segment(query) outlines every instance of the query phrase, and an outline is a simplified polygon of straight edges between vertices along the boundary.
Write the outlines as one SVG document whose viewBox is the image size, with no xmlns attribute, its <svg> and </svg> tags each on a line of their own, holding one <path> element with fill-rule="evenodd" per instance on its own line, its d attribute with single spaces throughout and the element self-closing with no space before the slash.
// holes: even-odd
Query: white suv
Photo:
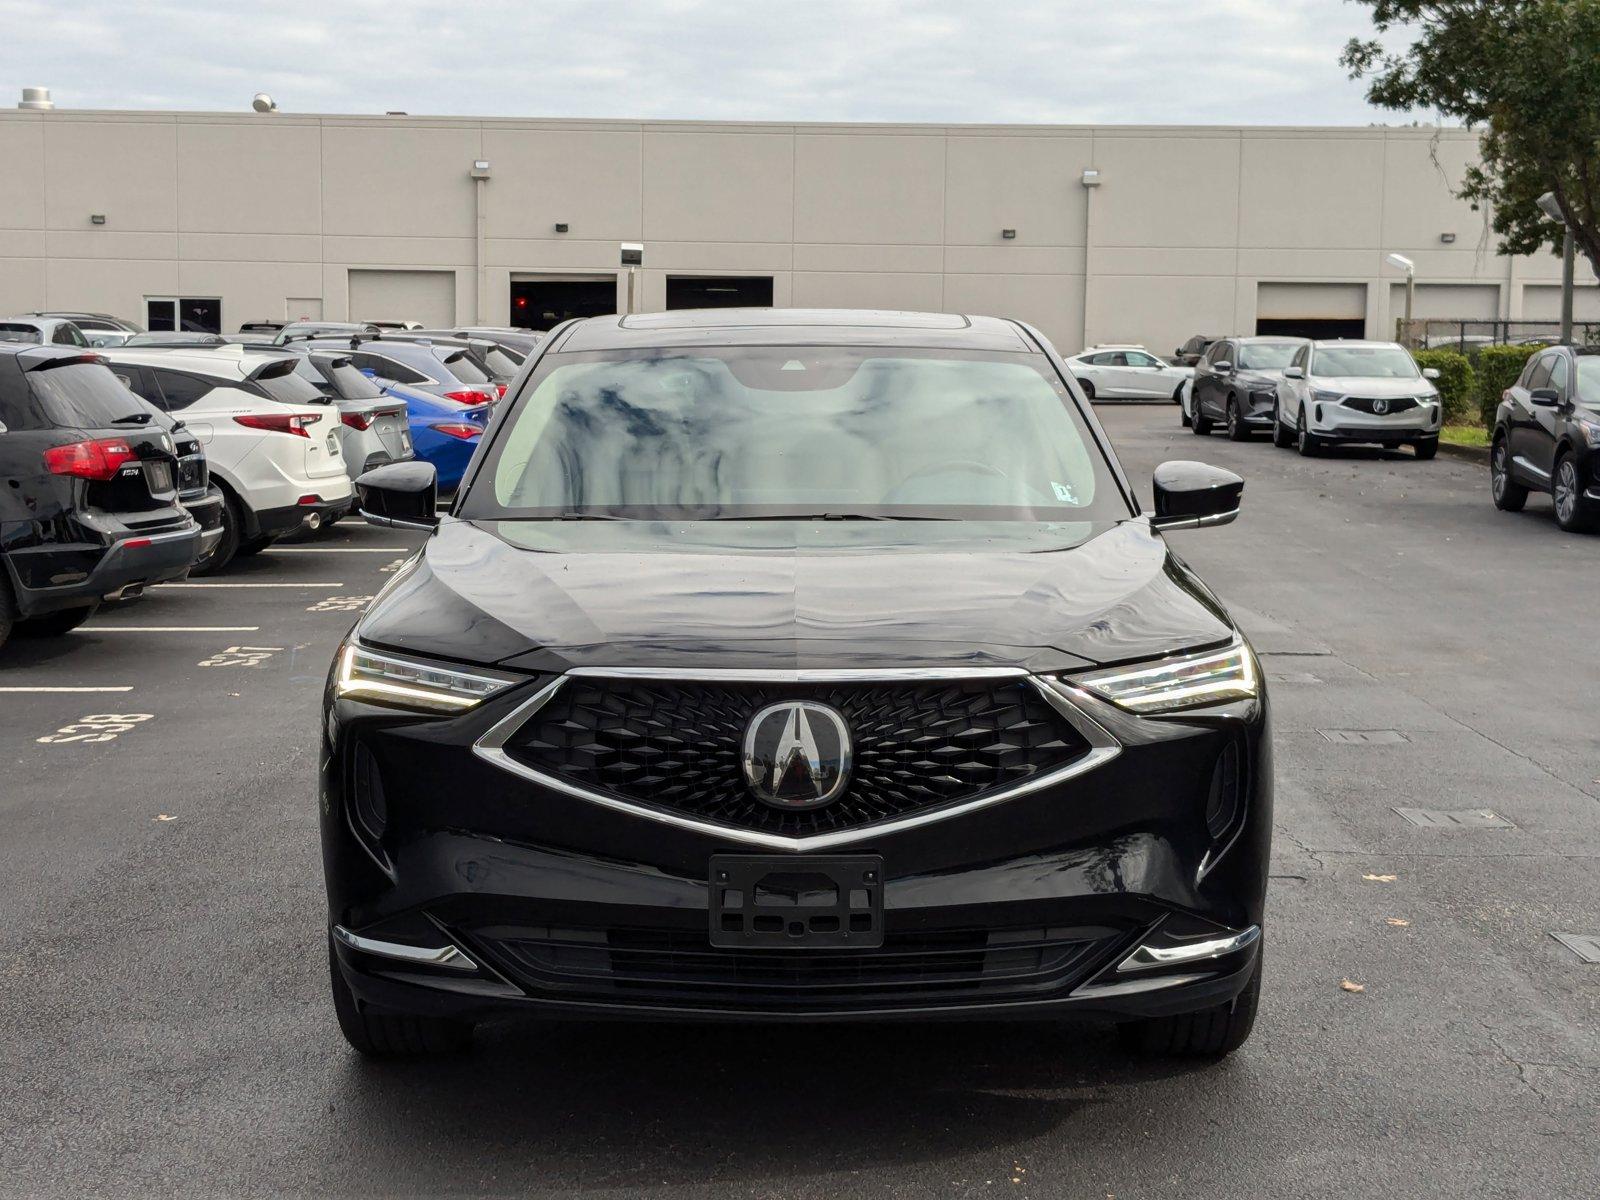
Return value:
<svg viewBox="0 0 1600 1200">
<path fill-rule="evenodd" d="M 1342 443 L 1378 444 L 1390 449 L 1410 444 L 1419 460 L 1436 456 L 1442 415 L 1441 398 L 1433 382 L 1440 375 L 1436 369 L 1420 369 L 1408 350 L 1397 343 L 1353 340 L 1329 340 L 1306 343 L 1293 357 L 1279 386 L 1273 421 L 1274 444 L 1282 448 L 1295 445 L 1302 455 L 1316 455 L 1326 446 Z"/>
<path fill-rule="evenodd" d="M 1089 400 L 1108 399 L 1168 400 L 1180 403 L 1184 388 L 1194 377 L 1193 367 L 1175 366 L 1160 359 L 1140 345 L 1097 345 L 1066 359 L 1065 363 Z"/>
<path fill-rule="evenodd" d="M 353 492 L 339 441 L 340 410 L 313 386 L 295 375 L 296 356 L 251 354 L 239 345 L 165 348 L 105 348 L 101 356 L 130 389 L 183 422 L 203 444 L 212 478 L 225 494 L 223 535 L 212 554 L 196 565 L 196 573 L 220 572 L 236 554 L 255 554 L 286 533 L 316 527 L 349 511 Z"/>
</svg>

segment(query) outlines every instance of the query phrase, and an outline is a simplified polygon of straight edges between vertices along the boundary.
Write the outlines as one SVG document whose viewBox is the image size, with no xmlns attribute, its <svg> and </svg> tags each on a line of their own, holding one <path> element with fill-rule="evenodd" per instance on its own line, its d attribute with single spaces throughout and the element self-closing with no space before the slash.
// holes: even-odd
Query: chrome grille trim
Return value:
<svg viewBox="0 0 1600 1200">
<path fill-rule="evenodd" d="M 861 842 L 974 812 L 1066 781 L 1103 766 L 1122 753 L 1117 739 L 1047 681 L 1018 668 L 970 668 L 983 673 L 975 676 L 961 669 L 896 669 L 835 672 L 818 681 L 810 672 L 734 674 L 731 679 L 785 682 L 830 682 L 842 679 L 870 681 L 914 679 L 1027 678 L 1051 706 L 1089 743 L 1089 751 L 1065 766 L 971 800 L 928 811 L 826 833 L 794 837 L 765 833 L 683 816 L 582 787 L 519 762 L 504 750 L 505 743 L 561 688 L 569 676 L 624 678 L 664 678 L 703 682 L 726 682 L 731 673 L 679 673 L 668 676 L 631 674 L 632 668 L 579 668 L 554 680 L 484 733 L 472 746 L 473 754 L 497 767 L 537 785 L 617 811 L 730 842 L 795 853 L 820 851 Z M 892 674 L 897 670 L 918 670 L 916 675 Z"/>
</svg>

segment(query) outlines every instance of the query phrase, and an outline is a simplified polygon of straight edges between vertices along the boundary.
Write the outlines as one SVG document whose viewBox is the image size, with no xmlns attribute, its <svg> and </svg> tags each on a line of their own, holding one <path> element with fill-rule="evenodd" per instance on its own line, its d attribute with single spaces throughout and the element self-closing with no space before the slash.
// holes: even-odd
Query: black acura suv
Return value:
<svg viewBox="0 0 1600 1200">
<path fill-rule="evenodd" d="M 1118 1022 L 1130 1046 L 1157 1053 L 1222 1056 L 1245 1041 L 1257 1010 L 1272 790 L 1267 700 L 1256 657 L 1219 602 L 1166 545 L 1162 530 L 1224 524 L 1237 514 L 1243 481 L 1202 463 L 1167 463 L 1154 474 L 1154 513 L 1143 513 L 1089 406 L 1044 338 L 1017 322 L 945 315 L 728 309 L 587 318 L 554 329 L 514 384 L 447 515 L 437 515 L 431 465 L 384 465 L 357 480 L 362 511 L 374 523 L 432 529 L 423 549 L 382 591 L 340 648 L 326 688 L 319 780 L 333 1000 L 344 1035 L 362 1053 L 395 1054 L 459 1048 L 477 1020 L 516 1012 L 554 1016 L 795 1021 L 1100 1016 Z"/>
</svg>

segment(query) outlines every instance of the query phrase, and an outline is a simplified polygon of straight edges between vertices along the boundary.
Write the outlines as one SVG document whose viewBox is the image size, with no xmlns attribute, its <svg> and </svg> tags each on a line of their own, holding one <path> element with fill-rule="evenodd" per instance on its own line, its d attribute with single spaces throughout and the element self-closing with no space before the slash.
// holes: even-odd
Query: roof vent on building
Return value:
<svg viewBox="0 0 1600 1200">
<path fill-rule="evenodd" d="M 18 105 L 18 109 L 29 110 L 52 110 L 54 106 L 48 87 L 23 87 L 22 92 L 22 100 Z"/>
</svg>

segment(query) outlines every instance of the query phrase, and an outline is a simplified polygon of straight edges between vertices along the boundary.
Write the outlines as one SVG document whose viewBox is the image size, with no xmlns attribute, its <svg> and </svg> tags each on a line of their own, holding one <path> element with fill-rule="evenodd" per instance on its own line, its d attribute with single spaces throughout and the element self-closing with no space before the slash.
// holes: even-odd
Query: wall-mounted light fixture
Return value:
<svg viewBox="0 0 1600 1200">
<path fill-rule="evenodd" d="M 554 227 L 555 232 L 559 234 L 564 234 L 569 231 L 569 227 L 568 223 L 562 222 L 557 222 Z"/>
<path fill-rule="evenodd" d="M 1014 228 L 1006 228 L 1001 231 L 1002 238 L 1008 240 L 1014 240 L 1018 234 Z"/>
<path fill-rule="evenodd" d="M 1454 232 L 1442 232 L 1439 236 L 1440 242 L 1444 244 L 1451 244 L 1455 243 L 1457 236 Z"/>
<path fill-rule="evenodd" d="M 1088 188 L 1094 188 L 1102 185 L 1102 181 L 1101 172 L 1096 168 L 1087 168 L 1082 173 L 1081 182 L 1083 187 Z"/>
<path fill-rule="evenodd" d="M 89 219 L 92 225 L 101 226 L 105 225 L 107 222 L 106 214 L 91 214 Z"/>
<path fill-rule="evenodd" d="M 469 172 L 469 176 L 474 179 L 489 179 L 491 172 L 489 160 L 475 160 Z"/>
</svg>

